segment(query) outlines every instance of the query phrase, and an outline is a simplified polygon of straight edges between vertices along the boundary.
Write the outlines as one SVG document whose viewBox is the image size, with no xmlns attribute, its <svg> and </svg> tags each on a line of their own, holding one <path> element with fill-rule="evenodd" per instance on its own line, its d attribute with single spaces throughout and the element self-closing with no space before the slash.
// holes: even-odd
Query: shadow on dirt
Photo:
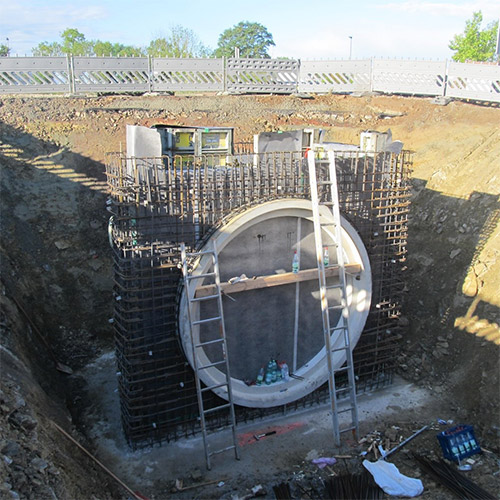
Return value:
<svg viewBox="0 0 500 500">
<path fill-rule="evenodd" d="M 437 387 L 442 384 L 443 392 L 448 391 L 465 418 L 483 428 L 486 437 L 497 439 L 496 417 L 500 406 L 500 398 L 497 390 L 499 369 L 500 318 L 499 297 L 485 296 L 482 292 L 485 279 L 493 280 L 491 269 L 496 260 L 494 254 L 485 250 L 487 243 L 497 229 L 500 218 L 500 204 L 498 196 L 474 191 L 468 198 L 459 198 L 427 189 L 425 181 L 413 179 L 414 194 L 412 203 L 408 245 L 409 264 L 408 295 L 405 307 L 410 323 L 410 333 L 403 362 L 404 375 Z"/>
<path fill-rule="evenodd" d="M 107 322 L 111 314 L 111 263 L 106 231 L 108 215 L 106 209 L 106 184 L 103 164 L 50 143 L 43 141 L 1 122 L 0 165 L 1 169 L 0 196 L 2 240 L 0 249 L 2 257 L 1 276 L 8 294 L 13 296 L 67 364 L 80 363 L 87 358 L 95 345 L 102 339 L 110 340 L 112 334 Z"/>
</svg>

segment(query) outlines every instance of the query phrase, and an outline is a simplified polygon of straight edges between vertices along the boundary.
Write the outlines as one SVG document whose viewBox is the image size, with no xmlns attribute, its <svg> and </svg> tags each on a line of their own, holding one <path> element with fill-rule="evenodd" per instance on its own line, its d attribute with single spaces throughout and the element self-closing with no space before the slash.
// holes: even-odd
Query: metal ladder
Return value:
<svg viewBox="0 0 500 500">
<path fill-rule="evenodd" d="M 336 446 L 340 446 L 340 434 L 351 430 L 356 437 L 359 429 L 354 369 L 349 330 L 349 314 L 346 289 L 346 278 L 342 240 L 342 232 L 334 151 L 328 151 L 328 160 L 316 160 L 314 150 L 310 150 L 307 156 L 309 175 L 312 206 L 315 241 L 317 260 L 324 336 L 327 359 L 329 390 L 333 424 L 334 440 Z M 322 227 L 332 225 L 331 221 L 323 223 L 320 214 L 320 205 L 327 206 L 332 213 L 333 219 L 337 264 L 339 268 L 339 284 L 327 285 L 325 275 L 324 252 L 322 232 Z M 333 354 L 340 351 L 345 351 L 346 361 L 345 366 L 335 369 L 333 365 Z M 327 292 L 331 289 L 338 289 L 340 294 L 340 304 L 330 305 L 328 301 Z M 336 389 L 336 376 L 346 372 L 348 377 L 348 389 Z M 351 421 L 348 427 L 340 428 L 339 413 L 351 412 Z M 349 392 L 349 406 L 339 411 L 339 394 Z M 330 322 L 330 312 L 341 310 L 341 319 L 337 326 L 331 327 Z M 326 166 L 328 174 L 327 178 L 318 183 L 317 177 L 317 166 Z M 318 184 L 325 186 L 327 191 L 326 200 L 320 202 L 318 194 Z M 342 339 L 340 347 L 332 348 L 332 338 L 334 343 L 338 338 Z"/>
<path fill-rule="evenodd" d="M 215 241 L 213 241 L 213 250 L 206 250 L 199 252 L 187 253 L 185 243 L 181 243 L 181 258 L 187 304 L 189 327 L 192 349 L 193 364 L 201 425 L 207 470 L 211 469 L 210 457 L 216 454 L 235 449 L 235 458 L 239 460 L 239 450 L 236 437 L 236 422 L 229 365 L 220 283 L 220 277 L 217 251 Z M 208 439 L 206 423 L 206 415 L 224 409 L 228 410 L 233 444 L 222 449 L 211 451 Z M 225 381 L 212 386 L 202 387 L 199 374 L 201 370 L 217 366 L 225 367 Z M 208 318 L 193 320 L 193 304 L 216 299 L 218 312 L 216 316 Z M 219 323 L 220 338 L 203 342 L 201 342 L 199 334 L 196 343 L 193 333 L 194 329 L 209 323 Z M 227 391 L 228 402 L 216 407 L 205 409 L 204 394 L 215 389 L 225 387 Z M 188 261 L 206 255 L 211 255 L 213 271 L 196 275 L 192 275 L 188 267 Z M 200 366 L 197 354 L 198 349 L 202 349 L 207 345 L 220 346 L 222 359 Z M 197 281 L 206 278 L 212 278 L 215 283 L 216 292 L 212 295 L 196 298 L 195 293 L 197 286 Z"/>
</svg>

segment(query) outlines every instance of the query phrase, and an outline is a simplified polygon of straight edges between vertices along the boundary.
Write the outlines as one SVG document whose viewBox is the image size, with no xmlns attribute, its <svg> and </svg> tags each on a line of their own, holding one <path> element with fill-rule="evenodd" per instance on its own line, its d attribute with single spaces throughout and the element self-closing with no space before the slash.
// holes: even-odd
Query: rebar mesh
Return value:
<svg viewBox="0 0 500 500">
<path fill-rule="evenodd" d="M 120 154 L 108 154 L 106 169 L 111 195 L 108 208 L 112 213 L 110 224 L 110 239 L 113 245 L 115 309 L 114 320 L 122 421 L 127 441 L 134 447 L 190 435 L 198 431 L 198 411 L 193 372 L 184 355 L 178 335 L 177 312 L 181 275 L 179 267 L 181 241 L 192 251 L 201 247 L 215 229 L 238 212 L 267 201 L 283 198 L 309 198 L 307 166 L 300 151 L 262 154 L 219 155 L 146 158 L 128 158 Z M 349 152 L 336 153 L 341 212 L 359 232 L 370 258 L 373 284 L 372 304 L 365 328 L 354 351 L 354 360 L 358 391 L 373 389 L 391 383 L 394 371 L 395 356 L 402 328 L 398 323 L 404 289 L 403 272 L 405 268 L 409 188 L 412 154 L 405 151 L 400 154 Z M 301 400 L 278 407 L 265 409 L 237 408 L 237 421 L 245 421 L 324 402 L 329 396 L 324 386 Z M 224 417 L 212 413 L 208 426 L 213 429 L 225 425 Z M 209 392 L 214 406 L 219 397 Z M 320 187 L 320 198 L 327 195 Z M 321 171 L 318 180 L 323 181 Z"/>
</svg>

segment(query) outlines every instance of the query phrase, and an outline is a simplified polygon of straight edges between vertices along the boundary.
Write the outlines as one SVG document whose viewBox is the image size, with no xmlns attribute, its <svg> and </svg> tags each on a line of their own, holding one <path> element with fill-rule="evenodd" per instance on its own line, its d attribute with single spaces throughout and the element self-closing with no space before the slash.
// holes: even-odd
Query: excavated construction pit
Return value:
<svg viewBox="0 0 500 500">
<path fill-rule="evenodd" d="M 13 357 L 2 347 L 3 406 L 15 409 L 13 401 L 26 402 L 26 406 L 1 414 L 2 438 L 22 445 L 10 466 L 6 461 L 5 493 L 9 486 L 22 497 L 59 498 L 116 496 L 109 478 L 97 475 L 97 469 L 68 441 L 52 429 L 45 416 L 50 415 L 80 441 L 84 434 L 97 457 L 135 490 L 148 497 L 167 497 L 177 477 L 190 486 L 193 468 L 204 469 L 201 436 L 191 437 L 192 429 L 186 425 L 189 438 L 132 452 L 122 430 L 116 359 L 112 350 L 112 265 L 106 231 L 105 151 L 121 149 L 126 124 L 166 120 L 182 124 L 207 123 L 207 114 L 214 125 L 240 124 L 240 138 L 250 137 L 258 127 L 291 128 L 318 122 L 333 140 L 355 143 L 361 129 L 384 129 L 390 126 L 397 136 L 418 153 L 413 171 L 411 221 L 408 236 L 407 298 L 400 318 L 410 324 L 394 363 L 407 380 L 430 389 L 431 410 L 409 404 L 418 391 L 415 385 L 396 383 L 372 395 L 359 397 L 361 436 L 376 429 L 383 435 L 398 427 L 403 438 L 437 417 L 473 424 L 481 446 L 496 453 L 485 453 L 467 475 L 491 491 L 498 491 L 498 347 L 480 332 L 500 323 L 498 295 L 498 177 L 495 167 L 499 153 L 498 108 L 457 101 L 439 107 L 429 99 L 404 96 L 318 96 L 310 100 L 287 96 L 92 96 L 82 97 L 34 96 L 4 97 L 0 111 L 2 126 L 2 211 L 9 214 L 2 228 L 3 342 L 20 359 L 32 358 L 26 347 L 38 349 L 33 357 L 60 378 L 58 385 L 32 368 L 4 361 Z M 238 463 L 221 454 L 212 471 L 199 481 L 215 481 L 213 485 L 171 494 L 175 498 L 242 496 L 258 483 L 267 487 L 292 477 L 316 478 L 319 471 L 308 462 L 315 450 L 320 457 L 342 452 L 354 456 L 349 465 L 357 465 L 359 451 L 368 449 L 366 442 L 352 449 L 335 450 L 331 440 L 331 420 L 324 407 L 318 408 L 325 413 L 324 433 L 319 430 L 318 419 L 308 413 L 303 433 L 290 432 L 288 442 L 276 441 L 281 435 L 250 443 Z M 62 361 L 74 369 L 75 377 L 59 373 L 10 298 L 18 298 Z M 429 431 L 410 443 L 406 450 L 442 457 L 434 432 Z M 391 458 L 404 474 L 415 475 L 416 463 L 400 452 Z M 32 432 L 14 425 L 12 417 L 28 414 L 39 424 Z M 271 419 L 241 425 L 241 432 L 258 433 L 270 429 Z M 447 495 L 443 488 L 424 476 L 427 497 Z M 65 387 L 74 421 L 58 402 Z M 373 304 L 377 304 L 377 267 L 372 260 Z M 48 469 L 33 470 L 33 456 L 49 462 Z M 49 401 L 36 395 L 39 383 L 49 395 Z M 371 238 L 363 238 L 371 257 Z M 392 394 L 389 400 L 380 397 L 385 392 Z M 145 389 L 153 387 L 148 377 Z M 168 453 L 169 462 L 160 461 Z M 149 347 L 144 347 L 146 361 Z"/>
</svg>

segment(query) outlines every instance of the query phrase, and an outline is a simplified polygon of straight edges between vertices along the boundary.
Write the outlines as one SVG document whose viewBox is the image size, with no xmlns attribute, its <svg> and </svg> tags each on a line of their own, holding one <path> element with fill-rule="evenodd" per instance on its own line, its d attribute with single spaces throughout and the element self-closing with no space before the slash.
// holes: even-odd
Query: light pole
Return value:
<svg viewBox="0 0 500 500">
<path fill-rule="evenodd" d="M 354 37 L 350 36 L 349 35 L 350 43 L 349 58 L 350 59 L 352 59 L 352 38 Z"/>
<path fill-rule="evenodd" d="M 500 63 L 500 17 L 499 19 L 497 29 L 497 37 L 496 44 L 495 55 L 498 63 L 499 61 Z"/>
</svg>

